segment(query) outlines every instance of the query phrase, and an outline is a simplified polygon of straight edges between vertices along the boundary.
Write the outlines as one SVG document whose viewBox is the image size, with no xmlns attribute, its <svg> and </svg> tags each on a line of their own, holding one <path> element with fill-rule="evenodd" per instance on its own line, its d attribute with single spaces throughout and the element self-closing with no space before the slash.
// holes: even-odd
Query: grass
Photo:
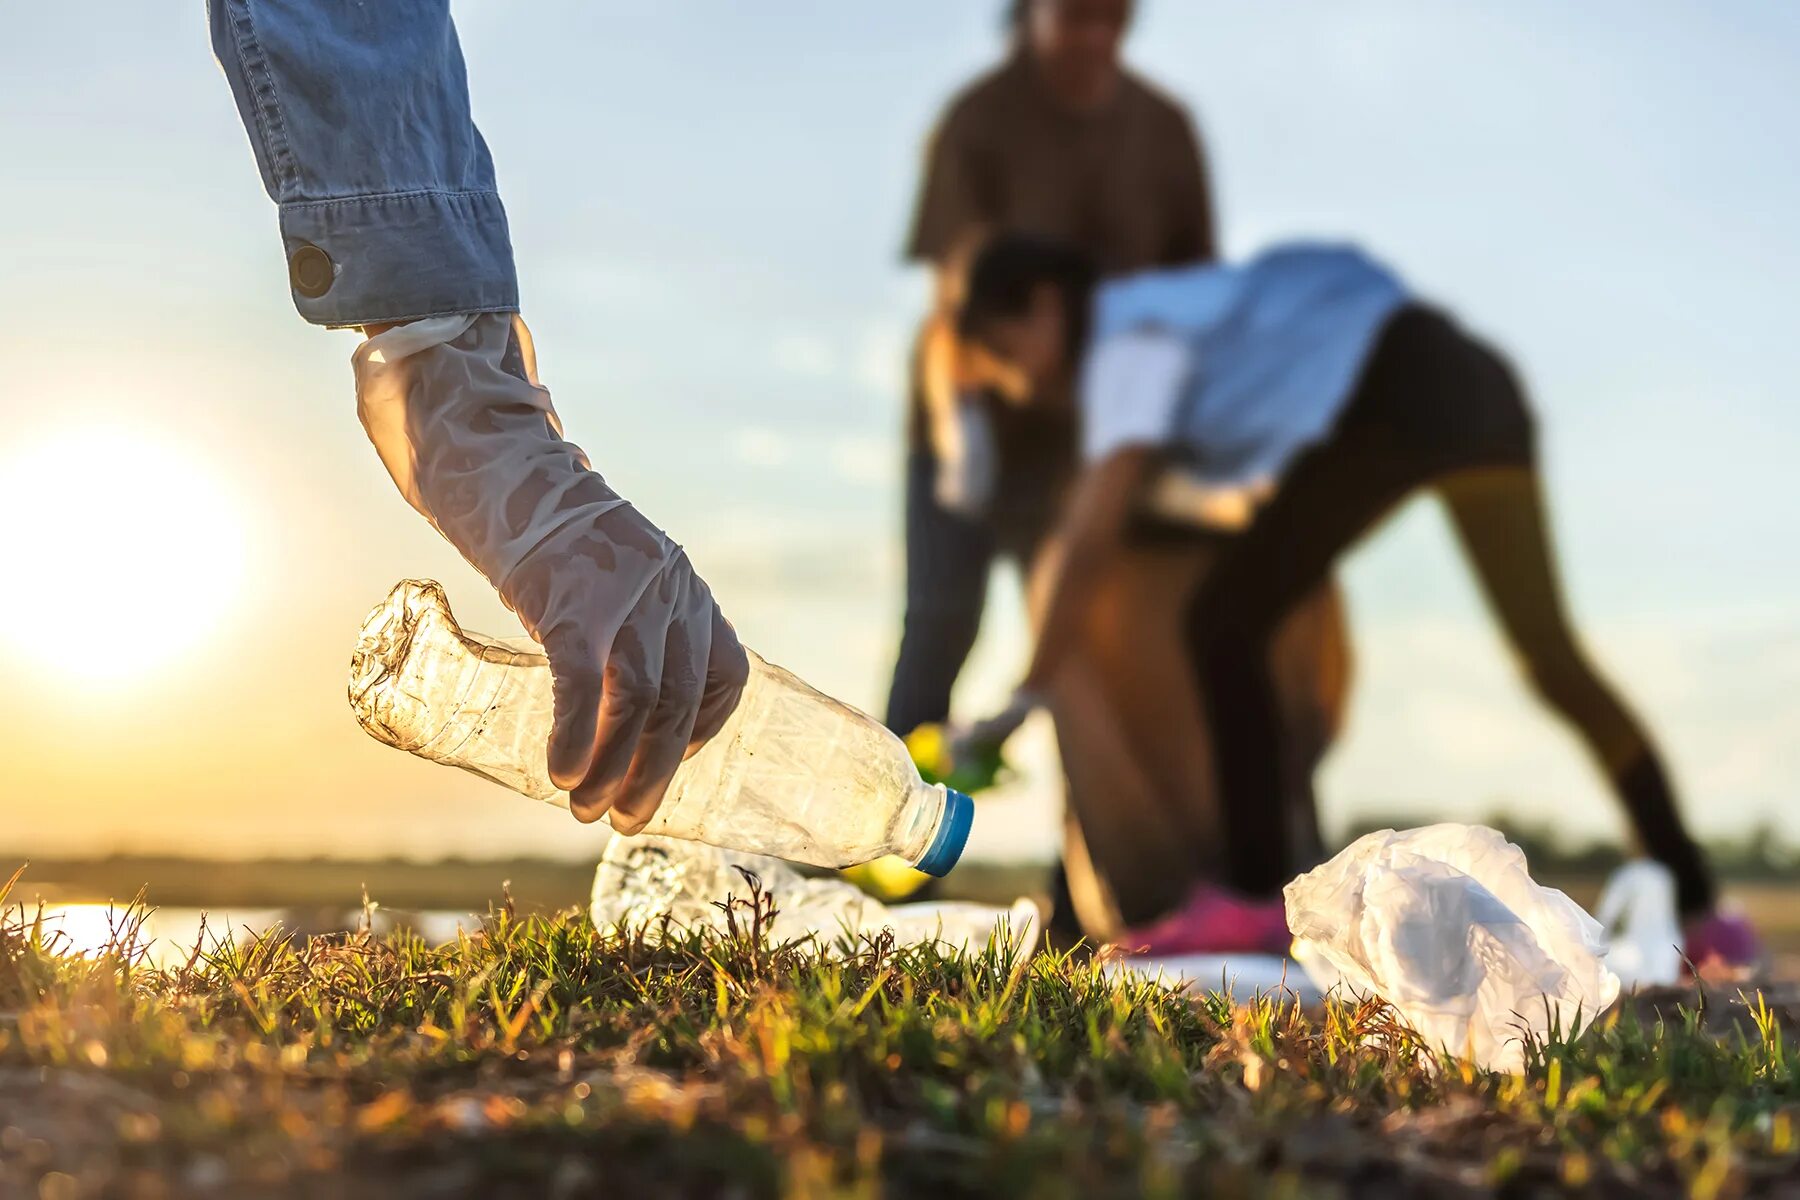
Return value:
<svg viewBox="0 0 1800 1200">
<path fill-rule="evenodd" d="M 1694 995 L 1610 1013 L 1579 1038 L 1531 1046 L 1522 1076 L 1489 1075 L 1437 1057 L 1373 1003 L 1334 1003 L 1310 1012 L 1276 998 L 1187 1000 L 1149 984 L 1113 981 L 1069 957 L 950 956 L 868 940 L 832 960 L 808 945 L 769 945 L 766 903 L 734 907 L 729 934 L 596 930 L 581 914 L 523 915 L 500 905 L 478 933 L 438 947 L 405 933 L 318 938 L 209 936 L 182 966 L 154 970 L 133 952 L 129 909 L 111 951 L 74 956 L 36 914 L 14 905 L 0 922 L 0 1197 L 382 1196 L 1033 1196 L 1529 1194 L 1562 1188 L 1605 1194 L 1735 1196 L 1800 1182 L 1800 1094 L 1794 1033 L 1783 1012 L 1753 997 L 1740 1005 Z"/>
</svg>

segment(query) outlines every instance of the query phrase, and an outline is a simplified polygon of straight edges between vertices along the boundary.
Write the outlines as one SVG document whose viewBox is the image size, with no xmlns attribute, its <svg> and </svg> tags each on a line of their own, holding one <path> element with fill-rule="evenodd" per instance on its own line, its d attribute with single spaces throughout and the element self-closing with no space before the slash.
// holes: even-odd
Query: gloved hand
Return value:
<svg viewBox="0 0 1800 1200">
<path fill-rule="evenodd" d="M 489 580 L 547 654 L 555 682 L 554 725 L 547 751 L 551 779 L 570 792 L 572 812 L 590 822 L 611 810 L 614 829 L 631 834 L 649 821 L 686 753 L 717 731 L 734 708 L 749 672 L 745 653 L 682 549 L 609 488 L 579 448 L 564 439 L 548 393 L 538 382 L 529 332 L 512 314 L 458 314 L 394 327 L 362 343 L 353 357 L 360 418 L 401 493 Z"/>
<path fill-rule="evenodd" d="M 997 714 L 966 726 L 956 727 L 950 731 L 950 759 L 953 766 L 976 761 L 986 756 L 997 756 L 1001 747 L 1035 710 L 1044 704 L 1044 697 L 1031 689 L 1021 688 L 1015 691 L 1005 707 Z"/>
</svg>

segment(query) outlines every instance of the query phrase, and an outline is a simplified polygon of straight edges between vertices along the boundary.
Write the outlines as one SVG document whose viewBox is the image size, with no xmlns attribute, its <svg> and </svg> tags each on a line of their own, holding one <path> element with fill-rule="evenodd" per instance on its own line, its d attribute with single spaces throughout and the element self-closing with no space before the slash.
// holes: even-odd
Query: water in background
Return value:
<svg viewBox="0 0 1800 1200">
<path fill-rule="evenodd" d="M 197 908 L 159 908 L 139 911 L 105 903 L 46 903 L 41 909 L 47 938 L 59 935 L 58 948 L 71 953 L 94 954 L 128 939 L 149 965 L 164 968 L 178 967 L 188 962 L 198 945 L 203 953 L 215 951 L 228 937 L 240 942 L 278 927 L 304 935 L 338 933 L 361 927 L 362 909 L 299 910 L 264 908 L 207 911 Z M 408 927 L 432 944 L 453 940 L 459 930 L 475 931 L 481 922 L 474 914 L 445 911 L 394 911 L 377 908 L 371 914 L 377 932 Z M 26 907 L 28 921 L 39 910 Z"/>
</svg>

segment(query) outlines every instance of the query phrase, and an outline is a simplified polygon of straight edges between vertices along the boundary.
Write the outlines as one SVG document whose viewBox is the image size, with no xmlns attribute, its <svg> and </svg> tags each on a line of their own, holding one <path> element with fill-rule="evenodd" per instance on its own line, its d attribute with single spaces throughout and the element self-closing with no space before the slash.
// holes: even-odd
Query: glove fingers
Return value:
<svg viewBox="0 0 1800 1200">
<path fill-rule="evenodd" d="M 671 611 L 680 585 L 674 571 L 665 571 L 650 587 L 613 638 L 604 671 L 604 692 L 601 700 L 592 760 L 585 778 L 571 793 L 571 808 L 581 819 L 591 821 L 610 809 L 634 759 L 641 736 L 661 692 L 664 651 Z"/>
<path fill-rule="evenodd" d="M 571 633 L 552 636 L 544 644 L 552 669 L 554 686 L 553 725 L 547 748 L 547 763 L 552 781 L 559 787 L 570 791 L 585 780 L 594 757 L 604 685 L 597 654 L 585 634 Z"/>
<path fill-rule="evenodd" d="M 664 799 L 671 779 L 686 755 L 704 694 L 712 633 L 711 602 L 699 580 L 689 576 L 665 643 L 659 696 L 642 730 L 630 769 L 613 798 L 610 820 L 614 830 L 629 834 L 644 828 Z M 696 596 L 705 603 L 699 612 L 692 611 Z"/>
<path fill-rule="evenodd" d="M 734 628 L 712 601 L 709 591 L 708 602 L 712 604 L 710 645 L 704 693 L 690 738 L 689 754 L 717 733 L 736 708 L 749 677 L 749 663 L 746 653 L 738 639 Z"/>
</svg>

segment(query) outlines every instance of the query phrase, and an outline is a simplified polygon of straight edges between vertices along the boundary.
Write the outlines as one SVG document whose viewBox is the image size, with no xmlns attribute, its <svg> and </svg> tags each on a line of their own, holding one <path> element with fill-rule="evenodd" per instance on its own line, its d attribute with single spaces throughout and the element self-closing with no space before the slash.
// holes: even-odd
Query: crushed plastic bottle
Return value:
<svg viewBox="0 0 1800 1200">
<path fill-rule="evenodd" d="M 597 928 L 642 927 L 654 935 L 665 917 L 674 928 L 726 930 L 725 905 L 761 896 L 771 902 L 775 914 L 766 932 L 775 944 L 814 937 L 823 949 L 853 946 L 863 937 L 891 929 L 898 945 L 935 943 L 946 952 L 979 952 L 992 944 L 1009 947 L 1020 956 L 1031 954 L 1038 937 L 1037 907 L 1025 897 L 1008 908 L 969 903 L 923 903 L 886 906 L 838 877 L 807 878 L 775 858 L 734 852 L 674 838 L 641 835 L 611 839 L 595 875 L 590 911 Z"/>
<path fill-rule="evenodd" d="M 1364 836 L 1328 862 L 1286 885 L 1286 910 L 1301 964 L 1321 959 L 1330 966 L 1315 982 L 1381 998 L 1429 1044 L 1493 1069 L 1517 1071 L 1523 1064 L 1524 1040 L 1591 1022 L 1616 1000 L 1621 984 L 1603 960 L 1605 938 L 1599 923 L 1559 890 L 1542 887 L 1530 878 L 1523 853 L 1490 828 L 1447 823 L 1403 832 L 1384 830 Z"/>
<path fill-rule="evenodd" d="M 959 792 L 923 783 L 902 741 L 867 715 L 817 692 L 793 675 L 750 653 L 750 676 L 735 710 L 718 733 L 683 762 L 645 832 L 826 867 L 845 867 L 894 853 L 929 874 L 945 875 L 963 852 L 972 819 L 973 801 Z M 483 776 L 532 798 L 567 806 L 569 798 L 550 780 L 544 752 L 554 709 L 550 667 L 542 652 L 464 632 L 453 617 L 442 588 L 433 581 L 405 580 L 366 619 L 350 668 L 349 698 L 360 725 L 385 744 Z"/>
</svg>

